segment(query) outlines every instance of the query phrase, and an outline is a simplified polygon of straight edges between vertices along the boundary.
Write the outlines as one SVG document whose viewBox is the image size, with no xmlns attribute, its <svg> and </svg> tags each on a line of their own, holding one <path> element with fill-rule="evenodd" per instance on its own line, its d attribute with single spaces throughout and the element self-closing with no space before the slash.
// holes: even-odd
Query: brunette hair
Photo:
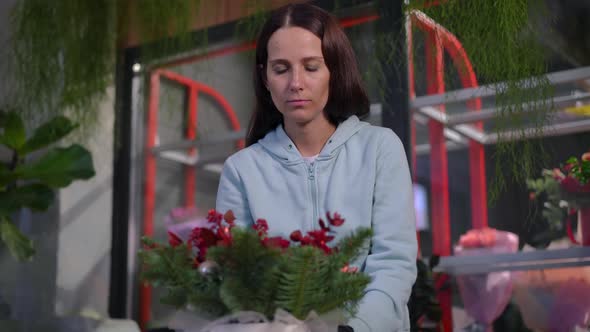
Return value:
<svg viewBox="0 0 590 332">
<path fill-rule="evenodd" d="M 272 12 L 269 18 L 265 23 L 258 37 L 256 49 L 254 76 L 254 86 L 256 98 L 256 106 L 249 125 L 246 140 L 247 147 L 254 144 L 283 122 L 283 117 L 274 104 L 270 94 L 265 85 L 268 54 L 267 47 L 269 40 L 274 32 L 283 27 L 300 27 L 313 33 L 321 40 L 323 57 L 330 74 L 328 101 L 324 110 L 327 118 L 332 124 L 337 125 L 352 115 L 356 115 L 362 118 L 369 113 L 369 101 L 363 85 L 353 49 L 347 37 L 334 16 L 318 7 L 305 3 L 286 5 Z"/>
</svg>

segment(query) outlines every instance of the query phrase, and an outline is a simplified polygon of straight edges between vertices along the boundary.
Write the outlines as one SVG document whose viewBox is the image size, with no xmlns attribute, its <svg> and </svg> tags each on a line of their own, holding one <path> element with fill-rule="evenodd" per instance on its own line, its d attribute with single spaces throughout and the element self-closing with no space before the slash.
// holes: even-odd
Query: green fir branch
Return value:
<svg viewBox="0 0 590 332">
<path fill-rule="evenodd" d="M 290 264 L 283 266 L 282 275 L 278 285 L 279 291 L 276 303 L 278 307 L 286 309 L 299 319 L 305 319 L 311 310 L 315 309 L 314 305 L 318 298 L 325 297 L 324 290 L 328 275 L 328 262 L 319 249 L 308 246 L 291 248 L 288 253 Z"/>
<path fill-rule="evenodd" d="M 280 262 L 281 252 L 276 249 L 263 247 L 258 236 L 254 231 L 247 229 L 233 228 L 232 233 L 233 241 L 231 246 L 217 246 L 208 250 L 207 259 L 219 263 L 223 281 L 220 287 L 220 295 L 223 302 L 232 312 L 242 310 L 252 310 L 274 315 L 274 307 L 270 307 L 275 289 L 276 280 L 275 270 Z"/>
</svg>

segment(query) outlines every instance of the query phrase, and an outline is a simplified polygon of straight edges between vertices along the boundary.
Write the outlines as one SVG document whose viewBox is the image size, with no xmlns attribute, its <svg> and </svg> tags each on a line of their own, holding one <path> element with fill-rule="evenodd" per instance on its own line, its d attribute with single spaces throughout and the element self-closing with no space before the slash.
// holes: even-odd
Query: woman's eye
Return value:
<svg viewBox="0 0 590 332">
<path fill-rule="evenodd" d="M 309 66 L 311 67 L 306 67 L 306 70 L 312 72 L 314 72 L 318 70 L 318 67 L 312 66 L 314 67 Z"/>
<path fill-rule="evenodd" d="M 272 69 L 275 74 L 282 74 L 286 72 L 287 70 L 287 68 L 285 67 L 276 67 Z"/>
</svg>

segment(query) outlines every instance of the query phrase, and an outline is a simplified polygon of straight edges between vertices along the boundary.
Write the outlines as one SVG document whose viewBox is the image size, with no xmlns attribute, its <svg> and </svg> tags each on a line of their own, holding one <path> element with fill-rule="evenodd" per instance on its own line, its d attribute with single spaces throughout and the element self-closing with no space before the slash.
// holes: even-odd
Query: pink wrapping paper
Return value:
<svg viewBox="0 0 590 332">
<path fill-rule="evenodd" d="M 168 232 L 171 232 L 177 235 L 183 242 L 187 242 L 192 230 L 197 227 L 209 227 L 212 225 L 207 222 L 206 213 L 204 216 L 197 208 L 189 208 L 179 207 L 174 209 L 165 217 L 165 224 Z"/>
<path fill-rule="evenodd" d="M 531 329 L 537 331 L 560 332 L 572 332 L 576 326 L 583 326 L 589 324 L 590 312 L 590 268 L 563 268 L 558 269 L 527 271 L 514 273 L 514 298 L 521 311 L 525 324 Z"/>
<path fill-rule="evenodd" d="M 462 275 L 456 277 L 460 292 L 466 312 L 470 316 L 479 324 L 486 326 L 491 332 L 491 323 L 503 312 L 511 297 L 512 289 L 511 272 L 494 272 L 486 274 L 470 275 Z M 492 254 L 513 253 L 518 250 L 518 238 L 515 234 L 507 232 L 499 231 L 489 228 L 481 230 L 472 230 L 463 236 L 454 250 L 455 256 L 472 256 Z"/>
</svg>

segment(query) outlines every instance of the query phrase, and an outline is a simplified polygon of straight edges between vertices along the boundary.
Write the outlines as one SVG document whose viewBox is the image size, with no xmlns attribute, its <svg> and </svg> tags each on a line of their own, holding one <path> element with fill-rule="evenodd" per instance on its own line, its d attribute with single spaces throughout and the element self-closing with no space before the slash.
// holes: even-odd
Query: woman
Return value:
<svg viewBox="0 0 590 332">
<path fill-rule="evenodd" d="M 257 45 L 254 81 L 257 105 L 247 135 L 247 147 L 233 155 L 225 162 L 219 186 L 216 209 L 221 212 L 232 210 L 240 224 L 247 226 L 260 218 L 268 220 L 270 234 L 288 237 L 293 230 L 307 231 L 318 228 L 318 219 L 330 212 L 337 212 L 347 220 L 342 227 L 337 227 L 337 239 L 360 227 L 372 227 L 374 233 L 370 247 L 354 264 L 372 277 L 356 316 L 348 322 L 357 331 L 410 331 L 407 304 L 416 275 L 416 259 L 417 249 L 410 175 L 403 146 L 398 138 L 390 129 L 372 126 L 358 119 L 369 112 L 369 104 L 349 41 L 333 16 L 316 7 L 306 4 L 291 4 L 274 11 L 260 33 Z"/>
</svg>

